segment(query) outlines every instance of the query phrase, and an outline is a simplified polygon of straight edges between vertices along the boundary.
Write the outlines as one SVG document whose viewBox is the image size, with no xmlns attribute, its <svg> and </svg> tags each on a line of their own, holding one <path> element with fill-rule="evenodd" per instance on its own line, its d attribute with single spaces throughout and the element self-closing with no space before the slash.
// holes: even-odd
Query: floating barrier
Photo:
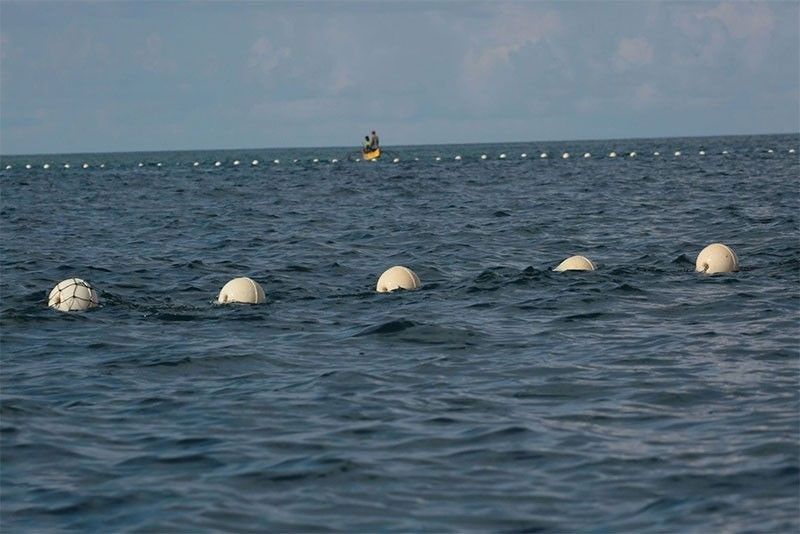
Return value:
<svg viewBox="0 0 800 534">
<path fill-rule="evenodd" d="M 48 298 L 48 307 L 64 312 L 79 311 L 85 311 L 99 305 L 99 299 L 97 293 L 90 284 L 79 278 L 71 278 L 58 283 L 51 291 Z"/>
<path fill-rule="evenodd" d="M 219 294 L 217 300 L 219 304 L 241 303 L 248 304 L 260 304 L 266 302 L 265 293 L 261 285 L 247 277 L 239 277 L 231 280 L 224 285 Z"/>
<path fill-rule="evenodd" d="M 568 258 L 561 262 L 553 271 L 558 272 L 571 271 L 575 270 L 580 271 L 592 271 L 596 270 L 595 265 L 587 258 L 583 256 L 577 255 Z"/>
<path fill-rule="evenodd" d="M 46 162 L 37 162 L 33 161 L 20 166 L 20 168 L 31 170 L 35 168 L 50 169 L 58 165 L 62 165 L 64 169 L 71 169 L 71 163 L 53 164 Z M 797 148 L 766 149 L 762 148 L 754 149 L 753 153 L 769 154 L 773 155 L 780 154 L 797 154 Z M 624 152 L 612 151 L 606 156 L 611 159 L 624 156 L 632 158 L 641 156 L 636 151 Z M 452 157 L 452 161 L 463 161 L 466 157 L 460 153 L 453 156 L 435 156 L 434 160 L 439 162 Z M 135 165 L 140 168 L 147 166 L 162 168 L 165 164 L 161 162 L 140 162 Z M 701 157 L 707 156 L 709 152 L 705 149 L 700 149 L 695 152 L 690 152 Z M 323 161 L 319 158 L 313 158 L 312 162 L 328 161 L 333 164 L 343 161 L 338 158 Z M 496 156 L 500 161 L 509 159 L 508 153 L 503 152 Z M 85 161 L 79 165 L 83 169 L 90 169 L 94 164 Z M 561 159 L 569 159 L 574 155 L 566 151 L 560 154 Z M 249 165 L 254 167 L 262 164 L 264 162 L 254 158 Z M 673 150 L 673 157 L 687 156 L 680 150 Z M 580 153 L 586 159 L 596 157 L 589 151 Z M 550 157 L 548 152 L 539 152 L 539 159 L 546 159 Z M 243 162 L 238 159 L 231 161 L 232 166 L 241 166 Z M 11 164 L 6 164 L 1 167 L 9 172 L 15 166 Z M 223 167 L 223 162 L 218 160 L 212 163 L 213 167 Z M 531 155 L 526 152 L 519 153 L 519 158 L 526 159 Z M 490 156 L 485 153 L 477 155 L 482 160 L 488 160 Z M 732 152 L 726 148 L 718 153 L 728 156 Z M 655 157 L 663 156 L 661 151 L 655 151 L 651 153 Z M 201 162 L 195 161 L 190 164 L 194 167 L 201 167 Z M 106 163 L 99 163 L 97 167 L 103 170 L 107 167 Z M 362 161 L 359 157 L 354 158 L 348 157 L 346 161 Z M 281 164 L 281 159 L 272 159 L 272 164 Z M 391 161 L 396 163 L 400 160 L 399 155 Z M 410 158 L 406 160 L 420 161 L 419 157 Z M 300 159 L 294 158 L 291 163 L 299 163 Z M 183 163 L 176 163 L 180 167 Z"/>
<path fill-rule="evenodd" d="M 735 272 L 739 270 L 739 263 L 738 258 L 733 250 L 729 247 L 721 243 L 714 243 L 704 248 L 698 255 L 696 262 L 696 271 L 708 274 Z"/>
<path fill-rule="evenodd" d="M 397 289 L 413 290 L 418 289 L 421 285 L 419 277 L 409 268 L 402 266 L 394 266 L 387 270 L 380 276 L 376 286 L 376 291 L 381 293 L 393 291 Z"/>
</svg>

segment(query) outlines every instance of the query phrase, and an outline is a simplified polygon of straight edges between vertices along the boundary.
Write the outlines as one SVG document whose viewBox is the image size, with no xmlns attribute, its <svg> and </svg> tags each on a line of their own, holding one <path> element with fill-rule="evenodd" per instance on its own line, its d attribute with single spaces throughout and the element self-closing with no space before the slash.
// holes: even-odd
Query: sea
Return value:
<svg viewBox="0 0 800 534">
<path fill-rule="evenodd" d="M 0 156 L 0 526 L 6 532 L 798 532 L 800 518 L 800 134 L 386 147 L 379 162 L 358 161 L 358 148 L 259 149 L 13 156 Z M 100 307 L 84 312 L 63 313 L 47 307 L 48 293 L 59 281 L 74 277 L 86 279 L 99 293 Z M 719 242 L 729 245 L 739 257 L 740 271 L 713 275 L 695 273 L 695 258 L 706 245 Z M 216 304 L 223 284 L 243 275 L 261 283 L 267 298 L 263 305 Z M 418 291 L 375 292 L 378 276 L 395 264 L 415 270 L 423 284 Z M 596 271 L 553 272 L 554 267 L 572 254 L 590 257 Z"/>
</svg>

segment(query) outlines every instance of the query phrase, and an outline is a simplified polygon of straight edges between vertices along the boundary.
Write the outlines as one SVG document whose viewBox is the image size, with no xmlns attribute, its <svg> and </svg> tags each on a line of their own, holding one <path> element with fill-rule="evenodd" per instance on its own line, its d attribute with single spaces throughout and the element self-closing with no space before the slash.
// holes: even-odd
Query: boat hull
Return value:
<svg viewBox="0 0 800 534">
<path fill-rule="evenodd" d="M 366 161 L 376 160 L 376 159 L 380 158 L 381 154 L 381 150 L 382 149 L 378 148 L 377 149 L 370 151 L 362 151 L 362 158 Z"/>
</svg>

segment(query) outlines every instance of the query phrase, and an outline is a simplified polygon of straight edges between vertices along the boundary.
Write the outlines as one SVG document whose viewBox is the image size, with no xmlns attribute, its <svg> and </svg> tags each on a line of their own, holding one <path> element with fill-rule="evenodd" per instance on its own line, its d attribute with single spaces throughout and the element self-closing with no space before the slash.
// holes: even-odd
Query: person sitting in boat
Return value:
<svg viewBox="0 0 800 534">
<path fill-rule="evenodd" d="M 374 129 L 371 133 L 370 144 L 370 150 L 375 150 L 379 148 L 379 138 Z"/>
</svg>

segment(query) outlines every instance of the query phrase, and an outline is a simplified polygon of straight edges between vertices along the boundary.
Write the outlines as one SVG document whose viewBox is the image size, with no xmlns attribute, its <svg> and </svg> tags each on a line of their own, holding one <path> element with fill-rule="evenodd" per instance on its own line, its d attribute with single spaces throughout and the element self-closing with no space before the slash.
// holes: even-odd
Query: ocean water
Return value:
<svg viewBox="0 0 800 534">
<path fill-rule="evenodd" d="M 378 163 L 357 162 L 351 149 L 246 150 L 2 157 L 0 170 L 0 327 L 0 520 L 4 531 L 604 531 L 788 532 L 800 529 L 800 136 L 793 135 L 387 148 Z M 102 307 L 85 313 L 62 313 L 46 308 L 47 293 L 59 280 L 81 276 L 99 290 Z M 695 256 L 713 241 L 729 244 L 740 258 L 740 272 L 711 276 L 694 273 Z M 264 285 L 268 303 L 258 306 L 214 304 L 221 286 L 236 276 L 249 276 Z M 424 284 L 419 291 L 378 294 L 373 289 L 380 273 L 397 263 L 415 269 Z M 552 273 L 553 267 L 572 254 L 588 255 L 599 267 L 595 272 Z"/>
</svg>

